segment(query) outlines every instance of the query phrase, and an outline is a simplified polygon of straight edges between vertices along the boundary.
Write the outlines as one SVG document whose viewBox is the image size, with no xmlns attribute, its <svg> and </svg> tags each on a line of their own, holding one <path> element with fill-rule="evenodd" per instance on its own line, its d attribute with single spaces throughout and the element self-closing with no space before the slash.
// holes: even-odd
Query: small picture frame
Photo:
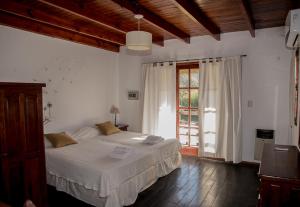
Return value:
<svg viewBox="0 0 300 207">
<path fill-rule="evenodd" d="M 133 90 L 129 91 L 128 92 L 128 100 L 138 100 L 139 98 L 139 91 Z"/>
</svg>

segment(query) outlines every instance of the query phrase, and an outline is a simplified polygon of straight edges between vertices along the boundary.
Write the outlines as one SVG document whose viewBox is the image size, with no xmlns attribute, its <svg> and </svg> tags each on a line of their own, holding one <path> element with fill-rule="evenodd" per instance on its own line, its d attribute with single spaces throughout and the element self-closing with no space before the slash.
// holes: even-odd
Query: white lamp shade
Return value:
<svg viewBox="0 0 300 207">
<path fill-rule="evenodd" d="M 126 33 L 126 47 L 130 50 L 143 51 L 150 50 L 152 46 L 152 34 L 148 32 L 142 31 L 133 31 Z"/>
</svg>

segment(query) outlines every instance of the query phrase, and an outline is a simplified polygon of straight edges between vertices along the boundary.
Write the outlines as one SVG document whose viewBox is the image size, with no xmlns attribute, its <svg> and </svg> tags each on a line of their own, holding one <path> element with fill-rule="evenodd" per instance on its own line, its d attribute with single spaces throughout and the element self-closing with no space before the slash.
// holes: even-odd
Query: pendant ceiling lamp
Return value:
<svg viewBox="0 0 300 207">
<path fill-rule="evenodd" d="M 148 32 L 142 31 L 140 31 L 140 21 L 143 17 L 143 15 L 139 14 L 138 14 L 134 16 L 138 21 L 138 30 L 136 31 L 131 31 L 127 33 L 126 34 L 126 45 L 127 49 L 137 51 L 146 51 L 151 49 L 152 45 L 152 34 Z"/>
</svg>

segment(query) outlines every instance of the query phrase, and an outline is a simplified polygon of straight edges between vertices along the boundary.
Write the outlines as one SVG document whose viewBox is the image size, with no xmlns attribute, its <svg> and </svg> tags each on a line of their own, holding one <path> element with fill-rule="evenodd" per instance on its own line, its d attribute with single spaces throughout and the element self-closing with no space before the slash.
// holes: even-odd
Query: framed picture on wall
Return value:
<svg viewBox="0 0 300 207">
<path fill-rule="evenodd" d="M 130 90 L 132 91 L 128 91 L 128 100 L 138 100 L 139 98 L 139 91 L 135 90 Z"/>
</svg>

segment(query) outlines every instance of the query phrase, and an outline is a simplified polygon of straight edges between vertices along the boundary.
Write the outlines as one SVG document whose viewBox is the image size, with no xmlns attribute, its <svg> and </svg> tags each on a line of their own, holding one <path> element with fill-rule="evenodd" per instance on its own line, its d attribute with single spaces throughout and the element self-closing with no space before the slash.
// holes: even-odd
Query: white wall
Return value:
<svg viewBox="0 0 300 207">
<path fill-rule="evenodd" d="M 117 95 L 118 91 L 118 81 L 117 77 L 118 59 L 118 54 L 95 48 L 32 33 L 3 26 L 0 26 L 0 81 L 35 82 L 44 82 L 48 86 L 43 90 L 44 105 L 48 102 L 53 103 L 52 116 L 52 121 L 45 127 L 47 131 L 58 131 L 62 129 L 75 128 L 87 124 L 93 124 L 99 121 L 111 120 L 112 117 L 109 111 L 111 104 L 118 103 Z"/>
<path fill-rule="evenodd" d="M 129 124 L 129 130 L 139 132 L 141 131 L 142 123 L 142 109 L 143 105 L 142 96 L 142 84 L 141 63 L 141 59 L 139 56 L 135 56 L 127 55 L 125 49 L 124 51 L 124 47 L 119 58 L 119 99 L 120 113 L 120 117 L 119 122 Z M 129 90 L 138 90 L 140 95 L 139 100 L 128 100 L 127 94 Z"/>
<path fill-rule="evenodd" d="M 44 104 L 50 101 L 53 105 L 53 121 L 46 126 L 46 131 L 57 131 L 61 129 L 74 128 L 99 121 L 113 120 L 109 110 L 112 104 L 119 105 L 121 113 L 118 120 L 130 125 L 129 129 L 135 131 L 141 131 L 142 109 L 142 96 L 138 101 L 127 100 L 127 90 L 138 90 L 142 93 L 141 63 L 145 62 L 209 57 L 230 56 L 244 54 L 248 55 L 243 60 L 242 94 L 243 126 L 243 160 L 253 161 L 255 128 L 271 128 L 276 130 L 276 143 L 283 144 L 290 144 L 292 140 L 289 136 L 289 77 L 291 52 L 285 49 L 283 33 L 283 28 L 276 28 L 256 30 L 256 38 L 251 38 L 248 32 L 223 33 L 219 42 L 207 36 L 192 38 L 190 45 L 186 44 L 177 40 L 170 40 L 165 42 L 165 47 L 154 47 L 151 55 L 142 57 L 127 55 L 124 49 L 118 54 L 62 40 L 56 39 L 6 27 L 0 25 L 0 81 L 44 82 L 48 85 L 44 92 Z M 253 101 L 253 107 L 246 107 L 249 100 Z"/>
<path fill-rule="evenodd" d="M 289 76 L 290 70 L 291 52 L 285 48 L 283 27 L 258 30 L 256 30 L 256 37 L 252 38 L 248 32 L 239 32 L 222 34 L 219 42 L 208 36 L 198 37 L 192 38 L 189 45 L 177 40 L 173 40 L 165 41 L 165 47 L 153 47 L 152 55 L 141 58 L 143 62 L 189 59 L 195 58 L 218 57 L 231 56 L 245 54 L 248 56 L 243 59 L 242 84 L 243 142 L 243 160 L 249 161 L 253 161 L 254 148 L 255 128 L 275 129 L 275 139 L 277 144 L 290 144 L 291 140 L 289 137 Z M 131 87 L 141 90 L 139 57 L 136 57 L 136 63 L 131 62 L 124 65 L 120 64 L 120 76 L 123 81 L 120 81 L 119 89 L 124 89 L 124 91 L 120 90 L 120 97 L 124 95 L 125 89 Z M 130 102 L 120 98 L 120 104 L 123 111 L 128 111 L 127 117 L 133 113 L 138 113 L 143 105 Z M 134 126 L 134 129 L 140 131 L 142 128 L 137 128 L 140 124 L 142 113 L 134 114 L 135 119 L 123 119 L 130 125 Z M 248 100 L 253 102 L 253 107 L 247 107 Z"/>
</svg>

